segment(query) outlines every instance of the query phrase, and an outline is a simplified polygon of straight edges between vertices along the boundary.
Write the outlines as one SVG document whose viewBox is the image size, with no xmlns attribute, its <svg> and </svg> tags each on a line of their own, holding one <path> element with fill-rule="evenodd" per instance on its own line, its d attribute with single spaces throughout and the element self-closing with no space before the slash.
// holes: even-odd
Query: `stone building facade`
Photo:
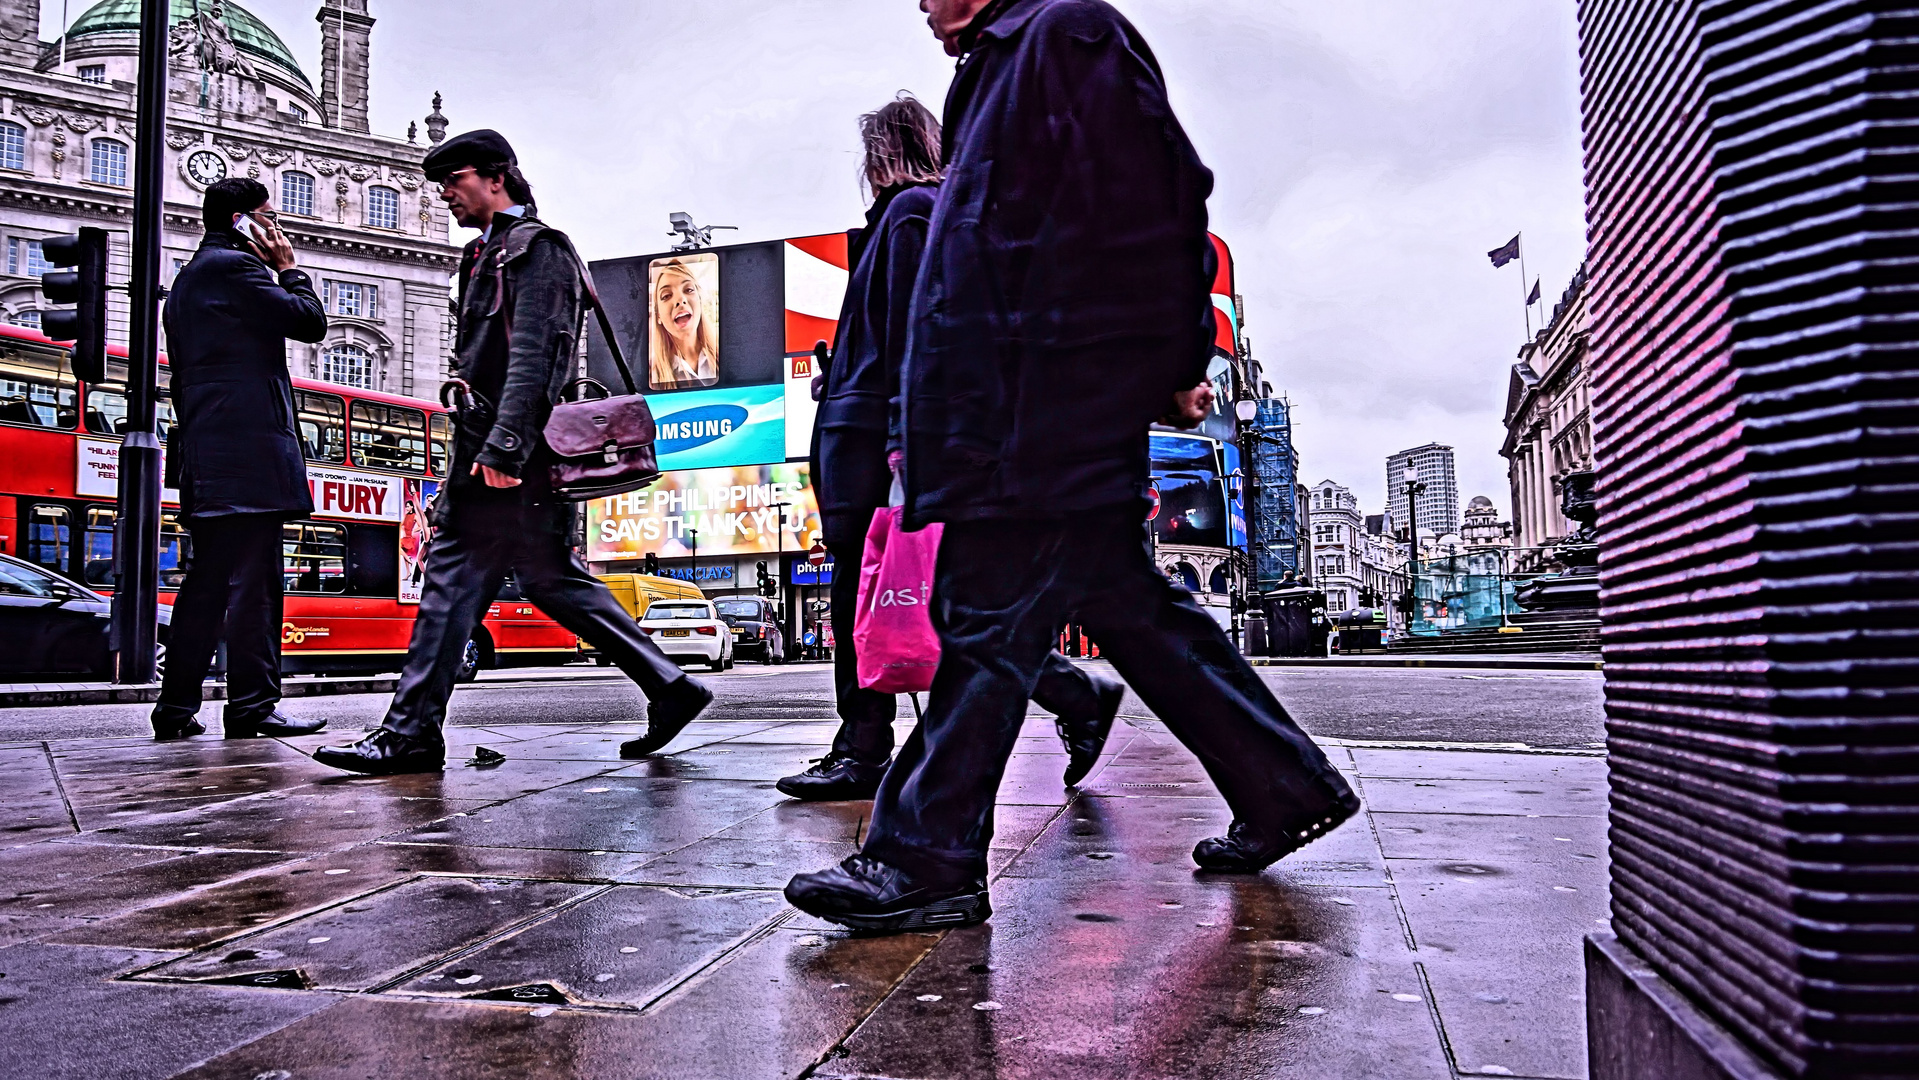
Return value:
<svg viewBox="0 0 1919 1080">
<path fill-rule="evenodd" d="M 1511 547 L 1514 529 L 1511 522 L 1501 521 L 1497 509 L 1487 496 L 1474 496 L 1468 503 L 1463 513 L 1460 535 L 1469 550 L 1484 550 Z"/>
<path fill-rule="evenodd" d="M 1328 612 L 1342 612 L 1361 606 L 1360 597 L 1364 586 L 1365 520 L 1358 508 L 1356 498 L 1350 490 L 1330 480 L 1324 480 L 1310 489 L 1309 508 L 1312 550 L 1313 583 L 1326 594 Z"/>
<path fill-rule="evenodd" d="M 1590 336 L 1586 297 L 1586 275 L 1583 266 L 1568 286 L 1546 327 L 1521 349 L 1511 371 L 1505 414 L 1506 437 L 1499 453 L 1507 459 L 1512 500 L 1516 570 L 1540 568 L 1548 561 L 1550 544 L 1581 527 L 1561 514 L 1559 483 L 1567 474 L 1592 468 L 1594 460 L 1587 370 Z"/>
<path fill-rule="evenodd" d="M 317 14 L 324 63 L 317 89 L 275 31 L 238 5 L 217 0 L 172 0 L 162 281 L 191 258 L 203 235 L 200 206 L 205 186 L 228 175 L 252 176 L 266 185 L 300 261 L 324 295 L 332 325 L 319 345 L 289 344 L 294 374 L 392 393 L 431 397 L 445 376 L 450 346 L 449 286 L 460 252 L 449 240 L 449 216 L 418 168 L 428 146 L 368 131 L 367 86 L 371 27 L 365 0 L 323 0 Z M 109 229 L 112 239 L 111 281 L 121 283 L 128 276 L 135 133 L 139 0 L 102 0 L 80 14 L 60 41 L 39 41 L 39 0 L 0 0 L 0 246 L 0 318 L 21 325 L 39 325 L 41 240 L 88 224 Z M 126 343 L 126 296 L 111 294 L 110 341 Z M 434 139 L 446 129 L 437 104 L 427 124 Z"/>
</svg>

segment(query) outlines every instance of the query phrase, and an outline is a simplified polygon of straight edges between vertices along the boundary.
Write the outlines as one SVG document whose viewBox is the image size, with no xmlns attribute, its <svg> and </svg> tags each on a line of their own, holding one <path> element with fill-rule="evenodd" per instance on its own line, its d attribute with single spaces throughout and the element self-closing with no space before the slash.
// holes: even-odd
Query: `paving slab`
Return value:
<svg viewBox="0 0 1919 1080">
<path fill-rule="evenodd" d="M 164 954 L 122 949 L 20 943 L 0 951 L 0 1059 L 0 1076 L 49 1080 L 160 1080 L 327 1007 L 333 999 L 319 995 L 281 994 L 221 988 L 187 988 L 116 981 L 112 976 L 164 959 Z"/>
<path fill-rule="evenodd" d="M 1406 749 L 1386 750 L 1355 746 L 1349 751 L 1363 777 L 1425 780 L 1446 779 L 1524 781 L 1551 781 L 1583 785 L 1605 784 L 1608 766 L 1601 757 L 1552 754 L 1493 753 L 1469 751 L 1429 751 Z"/>
<path fill-rule="evenodd" d="M 1604 817 L 1606 813 L 1607 789 L 1604 778 L 1590 781 L 1506 780 L 1468 780 L 1435 778 L 1429 781 L 1406 779 L 1365 779 L 1365 797 L 1375 811 L 1394 812 Z"/>
<path fill-rule="evenodd" d="M 409 830 L 483 803 L 427 797 L 393 796 L 380 789 L 345 786 L 327 789 L 306 788 L 219 801 L 183 810 L 157 812 L 84 833 L 91 842 L 321 853 Z"/>
<path fill-rule="evenodd" d="M 0 849 L 36 843 L 52 838 L 77 834 L 79 828 L 66 802 L 56 797 L 5 802 L 6 822 L 0 825 Z"/>
<path fill-rule="evenodd" d="M 850 842 L 832 843 L 785 840 L 746 840 L 707 838 L 644 862 L 633 874 L 640 880 L 676 885 L 745 887 L 771 889 L 782 888 L 794 874 L 819 870 L 834 865 L 860 849 Z"/>
<path fill-rule="evenodd" d="M 663 853 L 714 834 L 785 799 L 770 783 L 686 780 L 642 776 L 631 769 L 560 786 L 463 816 L 451 816 L 391 839 L 416 842 L 501 847 L 538 847 L 573 850 Z"/>
<path fill-rule="evenodd" d="M 292 973 L 270 984 L 287 988 L 362 991 L 379 988 L 409 972 L 429 966 L 457 949 L 469 946 L 591 891 L 594 886 L 561 882 L 435 876 L 419 878 L 229 943 L 221 948 L 178 959 L 141 974 L 142 979 L 239 984 L 272 973 Z"/>
<path fill-rule="evenodd" d="M 1585 859 L 1603 868 L 1607 851 L 1607 822 L 1604 818 L 1562 816 L 1529 818 L 1506 815 L 1424 814 L 1377 812 L 1371 816 L 1385 855 L 1391 859 L 1415 859 L 1469 862 L 1483 858 L 1503 862 L 1549 862 Z"/>
</svg>

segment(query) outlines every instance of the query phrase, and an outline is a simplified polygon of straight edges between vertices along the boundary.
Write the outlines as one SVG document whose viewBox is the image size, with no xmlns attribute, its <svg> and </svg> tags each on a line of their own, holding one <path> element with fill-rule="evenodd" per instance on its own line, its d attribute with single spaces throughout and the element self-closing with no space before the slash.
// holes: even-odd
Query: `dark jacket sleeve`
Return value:
<svg viewBox="0 0 1919 1080">
<path fill-rule="evenodd" d="M 248 254 L 231 261 L 232 275 L 228 283 L 235 308 L 246 311 L 268 332 L 302 342 L 314 343 L 323 340 L 327 327 L 326 313 L 309 277 L 297 268 L 282 271 L 277 275 L 264 263 Z"/>
<path fill-rule="evenodd" d="M 887 361 L 887 391 L 889 400 L 888 453 L 903 449 L 902 424 L 902 371 L 906 356 L 911 322 L 910 309 L 922 258 L 926 247 L 929 223 L 927 218 L 916 214 L 901 219 L 890 232 L 888 238 L 887 322 L 879 344 Z"/>
<path fill-rule="evenodd" d="M 477 463 L 517 477 L 538 444 L 553 403 L 563 388 L 574 354 L 574 342 L 583 289 L 574 257 L 556 239 L 536 238 L 516 267 L 508 268 L 513 274 L 507 368 L 494 423 Z"/>
</svg>

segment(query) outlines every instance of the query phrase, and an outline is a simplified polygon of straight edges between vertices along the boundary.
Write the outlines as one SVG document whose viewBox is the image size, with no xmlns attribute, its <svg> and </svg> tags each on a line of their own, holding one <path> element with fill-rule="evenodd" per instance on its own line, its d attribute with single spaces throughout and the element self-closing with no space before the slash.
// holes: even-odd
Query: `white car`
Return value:
<svg viewBox="0 0 1919 1080">
<path fill-rule="evenodd" d="M 730 627 L 720 619 L 711 601 L 672 599 L 655 601 L 647 608 L 639 622 L 639 628 L 652 639 L 668 657 L 680 662 L 703 661 L 714 671 L 723 671 L 733 666 L 733 637 Z"/>
</svg>

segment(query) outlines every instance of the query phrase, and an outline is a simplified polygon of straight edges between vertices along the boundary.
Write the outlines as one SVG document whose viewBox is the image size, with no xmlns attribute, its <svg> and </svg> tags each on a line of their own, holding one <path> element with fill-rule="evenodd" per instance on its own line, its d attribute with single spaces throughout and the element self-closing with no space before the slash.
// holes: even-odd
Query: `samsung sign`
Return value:
<svg viewBox="0 0 1919 1080">
<path fill-rule="evenodd" d="M 783 387 L 777 384 L 647 395 L 655 418 L 658 461 L 662 471 L 697 468 L 745 466 L 785 461 L 785 412 Z"/>
</svg>

